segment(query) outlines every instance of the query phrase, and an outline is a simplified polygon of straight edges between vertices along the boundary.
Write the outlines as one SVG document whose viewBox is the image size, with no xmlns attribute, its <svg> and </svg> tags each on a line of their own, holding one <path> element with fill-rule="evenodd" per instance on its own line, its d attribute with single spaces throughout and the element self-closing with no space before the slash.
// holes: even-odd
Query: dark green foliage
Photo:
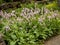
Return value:
<svg viewBox="0 0 60 45">
<path fill-rule="evenodd" d="M 15 8 L 21 8 L 21 6 L 20 2 L 16 2 L 10 3 L 12 2 L 8 3 L 4 3 L 0 5 L 0 10 L 4 9 Z"/>
<path fill-rule="evenodd" d="M 3 0 L 6 2 L 13 2 L 13 0 Z"/>
</svg>

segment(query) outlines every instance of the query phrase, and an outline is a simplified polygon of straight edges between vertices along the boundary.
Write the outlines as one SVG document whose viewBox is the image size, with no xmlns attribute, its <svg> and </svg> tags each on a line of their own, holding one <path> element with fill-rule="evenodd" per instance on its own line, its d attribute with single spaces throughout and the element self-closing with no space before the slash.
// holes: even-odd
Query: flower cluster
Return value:
<svg viewBox="0 0 60 45">
<path fill-rule="evenodd" d="M 0 29 L 1 31 L 0 32 L 2 32 L 4 36 L 4 38 L 7 42 L 8 44 L 6 45 L 17 45 L 15 44 L 20 45 L 40 45 L 42 41 L 47 39 L 49 37 L 55 34 L 56 33 L 57 34 L 59 30 L 60 32 L 60 19 L 58 11 L 53 11 L 43 8 L 39 9 L 39 8 L 32 9 L 34 8 L 28 9 L 30 8 L 24 8 L 21 10 L 21 14 L 20 11 L 18 16 L 17 17 L 16 11 L 13 10 L 11 13 L 4 12 L 2 11 L 0 12 L 0 16 L 4 17 L 3 18 L 2 20 L 1 18 Z M 57 17 L 58 20 L 56 20 Z"/>
<path fill-rule="evenodd" d="M 49 13 L 45 13 L 43 14 L 45 15 L 42 15 L 38 18 L 39 22 L 44 22 L 42 21 L 46 20 L 46 18 L 50 20 L 50 19 L 59 18 L 59 16 L 58 11 L 51 11 L 53 12 L 50 11 L 48 12 L 48 10 L 44 10 L 47 12 Z"/>
<path fill-rule="evenodd" d="M 20 15 L 24 17 L 25 18 L 30 18 L 34 16 L 35 14 L 39 14 L 40 13 L 40 9 L 38 8 L 32 9 L 34 8 L 29 9 L 27 8 L 23 8 L 23 9 Z"/>
<path fill-rule="evenodd" d="M 3 12 L 1 9 L 0 13 L 0 17 L 1 16 L 4 18 L 8 19 L 12 16 L 15 16 L 15 11 L 14 9 L 11 13 Z"/>
</svg>

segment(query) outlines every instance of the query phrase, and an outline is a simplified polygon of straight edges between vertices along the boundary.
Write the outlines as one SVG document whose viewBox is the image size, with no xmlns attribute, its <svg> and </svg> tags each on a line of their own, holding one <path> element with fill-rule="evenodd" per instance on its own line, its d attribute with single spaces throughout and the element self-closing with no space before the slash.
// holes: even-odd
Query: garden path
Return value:
<svg viewBox="0 0 60 45">
<path fill-rule="evenodd" d="M 44 42 L 46 43 L 43 44 L 48 45 L 60 45 L 60 35 L 53 37 L 50 39 Z"/>
</svg>

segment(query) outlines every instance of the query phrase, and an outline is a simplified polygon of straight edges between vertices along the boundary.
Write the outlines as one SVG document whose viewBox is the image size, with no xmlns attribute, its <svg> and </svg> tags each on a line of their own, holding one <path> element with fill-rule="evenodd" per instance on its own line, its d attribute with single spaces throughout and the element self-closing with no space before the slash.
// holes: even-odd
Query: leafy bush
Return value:
<svg viewBox="0 0 60 45">
<path fill-rule="evenodd" d="M 55 10 L 59 9 L 57 2 L 56 3 L 55 1 L 45 6 L 49 9 L 55 9 Z"/>
<path fill-rule="evenodd" d="M 0 23 L 0 33 L 3 33 L 4 34 L 4 39 L 7 42 L 7 45 L 42 45 L 42 42 L 51 36 L 57 34 L 60 31 L 60 18 L 58 18 L 59 17 L 59 14 L 57 12 L 56 13 L 55 12 L 48 12 L 48 13 L 45 13 L 41 15 L 40 14 L 36 14 L 29 18 L 27 17 L 27 18 L 24 18 L 24 16 L 21 16 L 21 15 L 19 17 L 18 16 L 14 17 L 14 16 L 11 16 L 9 19 L 2 18 L 2 23 Z M 25 17 L 28 15 L 25 15 Z M 46 12 L 47 10 L 45 12 Z M 14 11 L 13 11 L 14 12 Z M 43 12 L 42 13 L 43 13 Z M 42 17 L 42 18 L 41 18 Z"/>
</svg>

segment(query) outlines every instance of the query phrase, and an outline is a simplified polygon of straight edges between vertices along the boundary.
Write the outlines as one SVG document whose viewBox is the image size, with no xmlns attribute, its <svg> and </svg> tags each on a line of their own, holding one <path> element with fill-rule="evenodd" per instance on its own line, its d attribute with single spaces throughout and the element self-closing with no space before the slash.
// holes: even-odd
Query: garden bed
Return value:
<svg viewBox="0 0 60 45">
<path fill-rule="evenodd" d="M 35 8 L 30 7 L 32 8 L 28 8 L 24 7 L 26 8 L 19 8 L 15 10 L 13 10 L 10 12 L 2 11 L 1 9 L 0 16 L 0 33 L 4 34 L 3 35 L 3 39 L 6 43 L 8 45 L 42 45 L 44 41 L 45 40 L 50 37 L 54 35 L 55 34 L 56 34 L 60 33 L 60 14 L 58 10 L 50 10 L 46 8 L 39 8 L 35 7 Z"/>
</svg>

